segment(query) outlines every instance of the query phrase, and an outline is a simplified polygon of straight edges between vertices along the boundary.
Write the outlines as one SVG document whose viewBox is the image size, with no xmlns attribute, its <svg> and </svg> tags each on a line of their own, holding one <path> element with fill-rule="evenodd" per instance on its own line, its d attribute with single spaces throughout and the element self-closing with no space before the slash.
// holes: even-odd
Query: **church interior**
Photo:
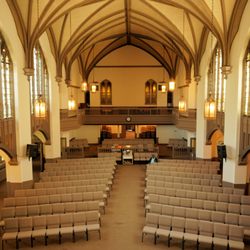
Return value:
<svg viewBox="0 0 250 250">
<path fill-rule="evenodd" d="M 92 249 L 124 250 L 181 249 L 250 249 L 250 52 L 250 0 L 55 0 L 0 0 L 0 231 L 1 249 Z"/>
</svg>

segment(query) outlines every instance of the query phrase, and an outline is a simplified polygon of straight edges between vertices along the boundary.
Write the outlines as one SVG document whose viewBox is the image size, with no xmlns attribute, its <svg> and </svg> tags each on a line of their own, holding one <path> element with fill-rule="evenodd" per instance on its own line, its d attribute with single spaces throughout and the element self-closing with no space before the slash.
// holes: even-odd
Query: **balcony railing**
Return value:
<svg viewBox="0 0 250 250">
<path fill-rule="evenodd" d="M 82 125 L 118 125 L 128 124 L 149 125 L 175 125 L 179 128 L 184 129 L 191 131 L 195 131 L 196 127 L 196 110 L 190 110 L 183 115 L 178 113 L 178 109 L 174 108 L 160 107 L 96 107 L 92 108 L 81 109 L 69 114 L 67 110 L 61 110 L 61 130 L 64 131 L 68 130 L 75 129 Z"/>
<path fill-rule="evenodd" d="M 133 124 L 175 124 L 175 119 L 176 115 L 175 113 L 175 109 L 172 108 L 158 107 L 109 107 L 100 107 L 96 108 L 89 108 L 84 110 L 85 112 L 83 118 L 83 123 L 86 124 Z"/>
</svg>

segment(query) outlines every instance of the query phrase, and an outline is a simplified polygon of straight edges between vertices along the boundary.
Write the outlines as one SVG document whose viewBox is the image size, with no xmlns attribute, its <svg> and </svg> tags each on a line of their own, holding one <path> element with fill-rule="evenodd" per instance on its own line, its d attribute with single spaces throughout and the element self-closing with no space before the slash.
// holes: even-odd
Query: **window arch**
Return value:
<svg viewBox="0 0 250 250">
<path fill-rule="evenodd" d="M 241 110 L 241 119 L 240 140 L 240 153 L 242 153 L 245 149 L 249 147 L 250 143 L 250 131 L 249 127 L 250 119 L 250 42 L 249 42 L 243 61 L 243 69 L 242 96 L 241 103 L 242 107 Z"/>
<path fill-rule="evenodd" d="M 13 65 L 8 49 L 4 40 L 1 34 L 0 35 L 0 51 L 1 63 L 0 67 L 1 95 L 1 101 L 2 105 L 0 106 L 1 110 L 1 118 L 5 119 L 14 117 L 14 93 L 13 72 Z"/>
<path fill-rule="evenodd" d="M 110 81 L 109 80 L 105 80 L 100 83 L 100 91 L 101 105 L 112 105 L 112 85 Z"/>
<path fill-rule="evenodd" d="M 0 104 L 1 102 L 0 109 L 0 135 L 1 141 L 14 155 L 16 152 L 16 143 L 15 124 L 15 120 L 14 97 L 14 83 L 13 64 L 7 45 L 1 33 L 0 34 L 0 61 L 1 59 L 0 68 Z"/>
<path fill-rule="evenodd" d="M 34 103 L 39 100 L 39 98 L 42 98 L 46 105 L 46 117 L 48 116 L 49 108 L 49 80 L 47 66 L 41 49 L 39 45 L 36 45 L 33 50 L 33 56 L 34 74 L 30 85 L 31 95 L 31 114 L 34 115 L 35 108 Z"/>
<path fill-rule="evenodd" d="M 148 105 L 156 105 L 157 103 L 157 83 L 153 80 L 152 79 L 148 80 L 145 84 L 145 104 Z"/>
<path fill-rule="evenodd" d="M 222 65 L 222 51 L 220 47 L 216 46 L 213 53 L 212 58 L 210 62 L 209 69 L 208 78 L 209 82 L 208 87 L 208 93 L 211 92 L 211 93 L 214 98 L 216 102 L 216 106 L 217 112 L 224 112 L 225 104 L 225 93 L 226 81 L 223 77 L 222 70 L 221 71 Z"/>
</svg>

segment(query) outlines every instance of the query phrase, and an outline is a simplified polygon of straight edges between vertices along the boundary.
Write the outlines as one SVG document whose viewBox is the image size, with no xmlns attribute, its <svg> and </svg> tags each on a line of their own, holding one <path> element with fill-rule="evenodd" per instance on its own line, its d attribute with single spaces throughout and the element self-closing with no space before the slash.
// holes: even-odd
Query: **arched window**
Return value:
<svg viewBox="0 0 250 250">
<path fill-rule="evenodd" d="M 145 104 L 148 105 L 156 105 L 157 103 L 157 83 L 153 80 L 152 79 L 148 80 L 145 84 Z"/>
<path fill-rule="evenodd" d="M 105 80 L 101 82 L 100 87 L 100 91 L 101 105 L 112 105 L 112 85 L 110 81 L 109 80 Z"/>
<path fill-rule="evenodd" d="M 12 153 L 16 153 L 16 146 L 15 125 L 15 119 L 14 100 L 14 96 L 13 65 L 11 57 L 8 49 L 4 39 L 0 32 L 0 57 L 1 61 L 0 66 L 0 137 L 1 141 Z"/>
<path fill-rule="evenodd" d="M 222 52 L 220 47 L 216 46 L 215 50 L 214 50 L 211 62 L 210 61 L 208 80 L 209 78 L 208 90 L 208 94 L 210 91 L 212 95 L 216 102 L 216 107 L 218 112 L 224 112 L 225 102 L 225 93 L 226 81 L 223 77 L 221 69 L 222 65 Z"/>
<path fill-rule="evenodd" d="M 242 105 L 241 120 L 240 139 L 240 154 L 247 148 L 250 146 L 250 131 L 249 127 L 250 119 L 250 43 L 249 41 L 248 47 L 245 54 L 243 62 L 243 73 L 242 94 Z"/>
<path fill-rule="evenodd" d="M 250 78 L 250 42 L 244 58 L 243 65 L 243 85 L 242 102 L 242 107 L 243 115 L 248 116 L 250 116 Z"/>
<path fill-rule="evenodd" d="M 46 105 L 46 117 L 48 116 L 49 106 L 49 83 L 48 72 L 45 60 L 41 49 L 39 45 L 38 45 L 34 47 L 33 52 L 33 53 L 34 75 L 31 82 L 30 86 L 31 92 L 31 113 L 34 114 L 35 110 L 35 105 L 34 107 L 35 102 L 39 100 L 40 97 L 45 103 Z"/>
<path fill-rule="evenodd" d="M 1 101 L 2 105 L 0 106 L 1 112 L 1 118 L 5 119 L 6 118 L 10 118 L 14 117 L 14 97 L 13 76 L 13 66 L 11 58 L 7 47 L 0 33 L 0 51 L 1 63 L 0 68 L 1 96 Z"/>
</svg>

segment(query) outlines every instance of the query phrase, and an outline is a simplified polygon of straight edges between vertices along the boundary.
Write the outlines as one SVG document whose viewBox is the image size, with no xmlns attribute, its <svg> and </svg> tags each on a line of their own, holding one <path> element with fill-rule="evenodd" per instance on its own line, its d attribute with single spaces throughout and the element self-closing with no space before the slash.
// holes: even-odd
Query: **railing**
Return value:
<svg viewBox="0 0 250 250">
<path fill-rule="evenodd" d="M 142 125 L 151 124 L 175 124 L 175 120 L 176 116 L 174 108 L 158 107 L 98 107 L 96 108 L 89 108 L 84 110 L 85 112 L 83 118 L 83 124 L 110 124 L 108 125 L 115 124 L 144 124 Z"/>
<path fill-rule="evenodd" d="M 97 107 L 99 108 L 91 108 L 85 109 L 85 115 L 125 115 L 129 116 L 136 115 L 170 115 L 174 114 L 175 110 L 174 108 L 170 108 L 160 107 L 161 108 L 153 107 L 154 108 L 148 107 L 136 107 L 130 108 L 132 107 L 125 107 L 123 108 L 119 107 L 101 108 Z"/>
<path fill-rule="evenodd" d="M 60 115 L 61 119 L 61 130 L 64 131 L 78 128 L 82 125 L 113 125 L 122 124 L 155 125 L 175 125 L 181 129 L 185 129 L 192 132 L 196 130 L 196 110 L 190 110 L 184 114 L 179 114 L 178 109 L 174 108 L 160 107 L 95 107 L 91 108 L 81 109 L 69 114 L 67 110 L 62 110 Z"/>
</svg>

